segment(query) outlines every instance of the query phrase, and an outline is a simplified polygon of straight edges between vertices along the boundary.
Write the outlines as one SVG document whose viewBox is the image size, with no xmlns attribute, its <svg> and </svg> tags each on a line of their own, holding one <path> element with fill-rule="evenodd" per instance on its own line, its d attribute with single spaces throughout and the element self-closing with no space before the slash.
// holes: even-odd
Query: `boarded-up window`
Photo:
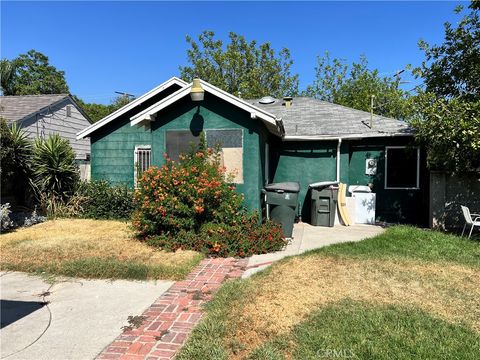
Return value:
<svg viewBox="0 0 480 360">
<path fill-rule="evenodd" d="M 219 146 L 221 150 L 221 160 L 222 166 L 225 166 L 227 173 L 233 175 L 233 183 L 243 183 L 243 149 L 242 145 L 243 139 L 243 133 L 241 129 L 227 130 L 207 130 L 206 134 L 207 146 L 212 148 Z"/>
<path fill-rule="evenodd" d="M 140 146 L 136 146 L 134 156 L 135 161 L 134 174 L 134 178 L 135 186 L 137 186 L 138 181 L 141 177 L 144 171 L 146 171 L 151 165 L 151 147 L 147 145 Z"/>
<path fill-rule="evenodd" d="M 204 130 L 206 138 L 207 146 L 211 148 L 219 146 L 221 150 L 221 165 L 226 167 L 227 174 L 233 174 L 233 183 L 243 183 L 243 130 L 238 129 L 212 130 Z M 188 130 L 168 130 L 166 133 L 166 151 L 168 156 L 176 162 L 179 158 L 180 154 L 188 153 L 193 146 L 197 146 L 200 141 L 200 136 L 195 136 Z"/>
<path fill-rule="evenodd" d="M 418 147 L 403 147 L 399 146 L 397 147 L 386 147 L 385 158 L 385 166 L 386 170 L 385 175 L 385 188 L 390 189 L 415 189 L 419 188 L 420 151 Z"/>
</svg>

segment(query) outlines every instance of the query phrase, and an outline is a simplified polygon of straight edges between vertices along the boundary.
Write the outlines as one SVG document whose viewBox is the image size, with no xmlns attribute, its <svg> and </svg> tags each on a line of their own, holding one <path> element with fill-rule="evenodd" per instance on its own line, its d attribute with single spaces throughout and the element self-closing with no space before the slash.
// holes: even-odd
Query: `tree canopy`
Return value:
<svg viewBox="0 0 480 360">
<path fill-rule="evenodd" d="M 187 52 L 188 65 L 180 67 L 181 77 L 187 81 L 191 81 L 194 77 L 198 77 L 230 93 L 246 98 L 256 98 L 268 95 L 279 97 L 296 95 L 298 91 L 298 75 L 291 73 L 292 60 L 288 49 L 284 48 L 277 52 L 271 47 L 270 43 L 257 44 L 255 40 L 248 42 L 243 36 L 229 32 L 229 42 L 225 47 L 221 40 L 216 39 L 213 31 L 204 31 L 198 37 L 198 43 L 188 35 L 186 39 L 190 47 Z"/>
<path fill-rule="evenodd" d="M 445 23 L 445 40 L 443 44 L 431 46 L 421 41 L 419 45 L 425 52 L 425 60 L 420 68 L 415 70 L 416 74 L 424 79 L 426 93 L 420 93 L 410 100 L 412 107 L 415 111 L 411 123 L 416 130 L 416 136 L 427 148 L 429 167 L 459 173 L 475 172 L 480 173 L 480 24 L 478 12 L 480 8 L 478 1 L 473 1 L 470 6 L 470 12 L 461 19 L 457 28 L 453 28 L 449 23 Z M 457 7 L 455 11 L 459 13 L 463 8 Z"/>
<path fill-rule="evenodd" d="M 93 122 L 96 122 L 105 117 L 129 103 L 132 99 L 128 96 L 120 95 L 115 98 L 111 103 L 107 105 L 98 103 L 88 103 L 76 96 L 74 96 L 76 102 L 78 103 Z"/>
<path fill-rule="evenodd" d="M 456 27 L 447 22 L 444 25 L 445 39 L 443 43 L 438 45 L 431 45 L 423 40 L 419 40 L 419 47 L 425 52 L 425 59 L 420 67 L 416 69 L 417 76 L 422 77 L 425 83 L 427 92 L 431 92 L 443 97 L 464 97 L 468 100 L 480 100 L 480 17 L 479 15 L 480 1 L 473 1 L 469 7 L 470 11 L 460 21 Z M 464 7 L 460 6 L 455 9 L 455 13 L 460 13 Z"/>
<path fill-rule="evenodd" d="M 308 86 L 304 93 L 307 96 L 311 96 L 323 100 L 365 111 L 371 111 L 372 107 L 372 95 L 373 97 L 373 109 L 374 113 L 385 116 L 402 119 L 408 115 L 408 109 L 406 101 L 408 97 L 408 93 L 399 88 L 400 79 L 399 76 L 380 76 L 378 69 L 369 70 L 368 65 L 368 61 L 365 56 L 361 56 L 359 62 L 354 62 L 350 65 L 343 60 L 335 58 L 331 58 L 327 51 L 324 56 L 317 57 L 317 65 L 315 69 L 316 74 L 315 79 L 312 85 Z"/>
<path fill-rule="evenodd" d="M 1 68 L 1 72 L 2 78 L 1 85 L 4 95 L 26 95 L 70 93 L 65 77 L 64 71 L 58 70 L 52 65 L 50 65 L 48 57 L 41 53 L 34 50 L 30 50 L 25 54 L 21 54 L 16 58 L 12 60 L 2 59 Z M 3 78 L 4 73 L 7 77 Z"/>
</svg>

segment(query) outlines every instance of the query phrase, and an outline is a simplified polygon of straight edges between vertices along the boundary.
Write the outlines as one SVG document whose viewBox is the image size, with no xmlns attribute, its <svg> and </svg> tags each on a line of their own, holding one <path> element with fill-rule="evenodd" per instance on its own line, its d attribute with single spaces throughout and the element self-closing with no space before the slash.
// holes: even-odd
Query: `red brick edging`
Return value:
<svg viewBox="0 0 480 360">
<path fill-rule="evenodd" d="M 247 264 L 247 259 L 221 258 L 209 258 L 204 260 L 187 276 L 186 280 L 176 282 L 141 315 L 147 318 L 140 327 L 131 330 L 125 331 L 120 335 L 98 355 L 96 359 L 143 360 L 163 360 L 172 359 L 184 343 L 187 337 L 193 328 L 199 321 L 203 313 L 202 305 L 211 299 L 213 294 L 220 286 L 222 282 L 229 278 L 239 278 L 243 273 Z"/>
</svg>

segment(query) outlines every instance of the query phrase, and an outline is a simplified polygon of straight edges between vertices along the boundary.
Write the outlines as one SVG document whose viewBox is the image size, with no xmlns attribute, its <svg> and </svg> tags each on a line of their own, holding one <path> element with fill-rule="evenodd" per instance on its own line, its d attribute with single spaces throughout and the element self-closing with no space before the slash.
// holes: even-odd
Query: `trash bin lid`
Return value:
<svg viewBox="0 0 480 360">
<path fill-rule="evenodd" d="M 298 182 L 284 182 L 280 183 L 272 183 L 265 186 L 265 190 L 270 191 L 276 191 L 280 190 L 286 192 L 299 192 L 300 190 L 300 186 Z"/>
<path fill-rule="evenodd" d="M 324 181 L 322 182 L 318 182 L 310 184 L 309 183 L 309 188 L 321 188 L 333 185 L 337 185 L 340 183 L 336 181 Z"/>
<path fill-rule="evenodd" d="M 348 187 L 348 191 L 351 193 L 357 192 L 364 193 L 369 193 L 371 192 L 371 188 L 369 186 L 363 185 L 351 185 Z"/>
</svg>

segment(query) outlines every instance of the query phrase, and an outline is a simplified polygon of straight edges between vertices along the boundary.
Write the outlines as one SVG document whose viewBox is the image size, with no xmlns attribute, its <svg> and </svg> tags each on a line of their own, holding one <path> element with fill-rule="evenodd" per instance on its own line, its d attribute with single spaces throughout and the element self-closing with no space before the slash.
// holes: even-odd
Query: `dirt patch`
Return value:
<svg viewBox="0 0 480 360">
<path fill-rule="evenodd" d="M 8 264 L 23 264 L 40 265 L 46 262 L 57 262 L 77 260 L 88 258 L 115 259 L 122 261 L 136 261 L 148 265 L 155 265 L 178 266 L 191 261 L 198 254 L 192 251 L 179 251 L 172 253 L 157 250 L 144 244 L 133 238 L 133 234 L 128 223 L 117 221 L 87 220 L 80 219 L 59 219 L 50 221 L 27 228 L 0 235 L 1 262 Z"/>
<path fill-rule="evenodd" d="M 344 258 L 334 258 L 318 256 L 310 256 L 302 258 L 294 258 L 273 268 L 269 274 L 252 280 L 252 291 L 242 307 L 231 316 L 237 330 L 232 337 L 246 345 L 246 350 L 237 356 L 242 356 L 270 338 L 288 333 L 292 327 L 300 322 L 314 309 L 346 299 L 381 304 L 390 304 L 416 307 L 452 322 L 464 322 L 480 333 L 480 307 L 478 302 L 480 298 L 480 270 L 452 264 L 443 264 L 406 261 L 359 260 Z"/>
</svg>

